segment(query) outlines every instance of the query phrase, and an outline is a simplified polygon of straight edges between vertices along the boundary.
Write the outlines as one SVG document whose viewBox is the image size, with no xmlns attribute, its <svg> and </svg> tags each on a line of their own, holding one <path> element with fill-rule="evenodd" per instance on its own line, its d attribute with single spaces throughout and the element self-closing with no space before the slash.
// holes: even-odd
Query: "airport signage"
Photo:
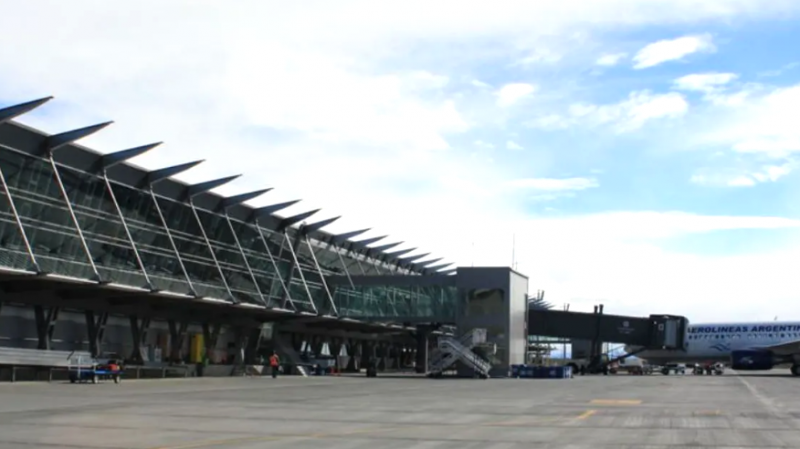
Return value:
<svg viewBox="0 0 800 449">
<path fill-rule="evenodd" d="M 746 325 L 732 325 L 728 326 L 711 326 L 691 327 L 687 330 L 691 334 L 695 334 L 700 333 L 705 334 L 728 333 L 759 333 L 782 332 L 800 332 L 800 325 L 754 325 L 750 326 Z"/>
</svg>

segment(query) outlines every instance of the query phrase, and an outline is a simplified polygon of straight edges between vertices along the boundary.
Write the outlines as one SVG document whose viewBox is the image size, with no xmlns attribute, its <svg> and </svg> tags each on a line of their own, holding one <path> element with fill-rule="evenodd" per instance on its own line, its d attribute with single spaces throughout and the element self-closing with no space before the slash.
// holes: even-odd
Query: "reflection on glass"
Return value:
<svg viewBox="0 0 800 449">
<path fill-rule="evenodd" d="M 90 263 L 56 181 L 51 165 L 43 160 L 5 151 L 0 154 L 0 168 L 4 173 L 10 194 L 14 197 L 17 210 L 40 268 L 45 272 L 87 279 L 94 278 L 94 271 Z M 1 210 L 7 211 L 11 207 L 6 203 Z M 13 245 L 13 237 L 9 236 L 9 242 Z"/>
<path fill-rule="evenodd" d="M 498 315 L 506 313 L 506 308 L 503 289 L 473 289 L 468 292 L 467 299 L 467 307 L 466 316 Z"/>
</svg>

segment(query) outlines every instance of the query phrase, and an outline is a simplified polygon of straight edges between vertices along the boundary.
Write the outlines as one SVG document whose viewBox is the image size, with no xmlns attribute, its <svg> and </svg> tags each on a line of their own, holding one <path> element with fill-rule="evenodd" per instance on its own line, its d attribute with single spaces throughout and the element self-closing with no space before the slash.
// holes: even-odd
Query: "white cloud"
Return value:
<svg viewBox="0 0 800 449">
<path fill-rule="evenodd" d="M 713 145 L 728 145 L 736 152 L 744 154 L 759 155 L 780 160 L 800 151 L 800 126 L 797 126 L 796 117 L 800 116 L 800 84 L 792 86 L 759 91 L 752 89 L 731 93 L 730 96 L 737 96 L 741 99 L 736 108 L 720 111 L 712 108 L 708 113 L 716 119 L 712 123 L 703 125 L 708 129 L 702 133 L 701 142 Z M 726 106 L 720 102 L 715 102 L 719 106 Z"/>
<path fill-rule="evenodd" d="M 510 83 L 505 85 L 497 91 L 497 104 L 502 107 L 507 107 L 513 105 L 530 96 L 535 92 L 536 88 L 535 86 L 527 83 Z"/>
<path fill-rule="evenodd" d="M 596 64 L 602 66 L 609 67 L 617 65 L 617 64 L 628 55 L 625 53 L 615 53 L 613 54 L 605 54 L 601 56 L 596 60 Z"/>
<path fill-rule="evenodd" d="M 680 60 L 691 54 L 701 52 L 712 52 L 716 50 L 711 34 L 703 34 L 699 35 L 685 36 L 669 40 L 662 40 L 649 44 L 640 50 L 633 58 L 635 69 L 640 69 L 649 68 L 667 62 Z"/>
<path fill-rule="evenodd" d="M 701 314 L 715 300 L 724 301 L 726 318 L 758 314 L 748 309 L 754 296 L 785 303 L 783 310 L 793 310 L 791 270 L 799 254 L 789 244 L 784 252 L 743 258 L 668 253 L 645 239 L 696 232 L 698 228 L 765 226 L 735 217 L 674 216 L 657 212 L 570 217 L 553 221 L 529 217 L 525 205 L 532 192 L 575 192 L 580 183 L 562 180 L 499 192 L 491 188 L 521 176 L 450 148 L 451 136 L 483 125 L 467 102 L 447 93 L 467 69 L 469 78 L 486 76 L 487 63 L 494 69 L 534 50 L 541 36 L 565 36 L 578 29 L 601 37 L 605 32 L 657 25 L 679 26 L 707 21 L 789 17 L 800 8 L 796 1 L 686 0 L 563 0 L 558 2 L 488 1 L 463 6 L 463 2 L 366 2 L 345 0 L 300 5 L 273 1 L 239 1 L 233 5 L 204 2 L 142 0 L 113 8 L 96 8 L 92 2 L 17 2 L 0 16 L 0 29 L 26 45 L 0 45 L 0 97 L 16 102 L 54 93 L 58 100 L 43 113 L 25 116 L 22 121 L 55 133 L 113 117 L 117 124 L 83 143 L 106 152 L 163 139 L 169 144 L 135 161 L 150 168 L 202 158 L 209 161 L 179 178 L 196 182 L 242 171 L 246 176 L 218 191 L 229 194 L 270 186 L 276 189 L 257 201 L 257 205 L 304 197 L 288 214 L 323 206 L 322 214 L 345 216 L 327 229 L 335 232 L 374 226 L 372 234 L 385 233 L 462 264 L 473 259 L 466 241 L 475 241 L 476 264 L 508 264 L 513 230 L 517 232 L 521 271 L 531 274 L 531 288 L 545 288 L 553 301 L 585 303 L 604 300 L 610 312 L 640 311 L 646 314 L 669 303 L 669 312 Z M 687 108 L 682 96 L 641 93 L 617 104 L 575 107 L 573 113 L 551 117 L 550 123 L 611 124 L 618 131 L 634 128 L 656 118 L 681 116 Z M 490 102 L 497 98 L 484 92 L 487 117 L 501 113 Z M 491 85 L 499 87 L 507 80 L 492 72 Z M 756 137 L 775 138 L 775 132 L 753 133 Z"/>
<path fill-rule="evenodd" d="M 596 187 L 599 185 L 595 179 L 585 178 L 566 178 L 562 179 L 548 178 L 524 178 L 510 181 L 506 184 L 511 188 L 553 192 L 562 191 L 568 191 L 583 190 Z"/>
<path fill-rule="evenodd" d="M 674 83 L 676 89 L 693 91 L 708 92 L 712 92 L 738 78 L 738 75 L 731 73 L 705 73 L 701 74 L 693 74 L 684 76 L 675 80 Z"/>
<path fill-rule="evenodd" d="M 655 94 L 649 91 L 641 91 L 631 92 L 627 98 L 617 103 L 601 105 L 582 103 L 576 103 L 570 106 L 567 115 L 552 114 L 532 120 L 527 124 L 532 127 L 547 129 L 563 129 L 571 126 L 583 124 L 588 126 L 613 125 L 613 129 L 619 133 L 631 132 L 640 128 L 650 121 L 660 119 L 671 119 L 683 116 L 689 110 L 689 105 L 685 98 L 680 93 L 672 92 L 664 94 Z"/>
<path fill-rule="evenodd" d="M 514 150 L 516 151 L 525 149 L 522 146 L 515 142 L 509 139 L 506 143 L 506 148 L 510 150 Z"/>
<path fill-rule="evenodd" d="M 751 178 L 744 176 L 740 176 L 730 180 L 728 183 L 729 186 L 734 187 L 749 187 L 755 185 L 755 181 Z"/>
<path fill-rule="evenodd" d="M 526 56 L 518 60 L 515 65 L 528 66 L 536 64 L 553 64 L 562 60 L 562 56 L 550 49 L 540 47 L 535 49 Z"/>
<path fill-rule="evenodd" d="M 482 81 L 475 79 L 473 79 L 470 83 L 474 86 L 480 88 L 489 88 L 492 87 L 488 84 Z"/>
<path fill-rule="evenodd" d="M 480 140 L 476 140 L 476 141 L 472 143 L 477 147 L 484 149 L 494 149 L 496 145 Z"/>
<path fill-rule="evenodd" d="M 753 187 L 760 183 L 776 182 L 792 172 L 795 167 L 794 163 L 787 162 L 780 165 L 766 165 L 749 169 L 733 169 L 727 168 L 709 169 L 707 168 L 692 176 L 691 182 L 703 185 L 721 187 Z"/>
</svg>

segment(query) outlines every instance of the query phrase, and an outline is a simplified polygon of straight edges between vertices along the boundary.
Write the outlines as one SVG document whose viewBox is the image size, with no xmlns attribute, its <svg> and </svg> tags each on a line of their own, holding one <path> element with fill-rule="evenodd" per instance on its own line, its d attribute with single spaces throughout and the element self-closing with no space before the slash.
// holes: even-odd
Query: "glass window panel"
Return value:
<svg viewBox="0 0 800 449">
<path fill-rule="evenodd" d="M 332 245 L 330 246 L 324 243 L 317 242 L 316 240 L 310 239 L 310 242 L 321 269 L 324 274 L 345 274 L 345 268 L 342 264 L 337 247 Z"/>
<path fill-rule="evenodd" d="M 90 251 L 102 279 L 108 281 L 138 287 L 147 287 L 147 281 L 137 261 L 136 257 L 121 220 L 103 179 L 60 166 L 59 172 Z"/>
<path fill-rule="evenodd" d="M 219 270 L 203 237 L 197 221 L 190 206 L 163 198 L 157 197 L 158 204 L 164 216 L 176 246 L 196 293 L 200 296 L 221 299 L 231 299 Z"/>
<path fill-rule="evenodd" d="M 288 261 L 279 258 L 280 246 L 270 239 L 269 235 L 265 235 L 270 248 L 266 249 L 258 231 L 254 226 L 236 221 L 231 221 L 242 248 L 254 274 L 263 295 L 268 301 L 270 307 L 281 307 L 284 291 L 280 281 L 288 267 Z M 281 270 L 281 274 L 276 272 L 275 265 Z M 271 253 L 276 265 L 270 259 Z"/>
<path fill-rule="evenodd" d="M 94 273 L 61 193 L 49 162 L 36 158 L 9 151 L 0 152 L 0 168 L 4 172 L 9 189 L 14 198 L 17 209 L 40 268 L 46 272 L 86 279 L 94 278 Z"/>
<path fill-rule="evenodd" d="M 198 209 L 198 215 L 208 237 L 219 265 L 222 270 L 231 292 L 237 300 L 254 304 L 262 304 L 261 297 L 259 291 L 260 287 L 255 284 L 237 244 L 235 238 L 230 229 L 227 219 L 223 216 L 216 215 L 206 211 Z"/>
<path fill-rule="evenodd" d="M 112 189 L 123 213 L 151 281 L 155 288 L 184 294 L 191 293 L 190 288 L 179 262 L 172 248 L 152 199 L 148 193 L 112 182 Z"/>
<path fill-rule="evenodd" d="M 11 268 L 24 270 L 32 268 L 32 260 L 27 249 L 7 195 L 1 184 L 0 186 L 0 266 Z"/>
</svg>

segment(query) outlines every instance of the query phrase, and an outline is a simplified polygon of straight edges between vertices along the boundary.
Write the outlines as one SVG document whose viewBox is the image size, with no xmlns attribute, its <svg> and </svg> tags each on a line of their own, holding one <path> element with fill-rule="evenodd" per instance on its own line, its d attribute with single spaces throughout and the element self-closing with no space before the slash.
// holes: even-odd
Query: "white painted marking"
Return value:
<svg viewBox="0 0 800 449">
<path fill-rule="evenodd" d="M 755 387 L 736 372 L 732 370 L 737 379 L 742 383 L 755 398 L 759 400 L 765 408 L 776 416 L 782 418 L 790 418 L 787 414 L 782 411 L 776 404 L 774 400 L 764 395 Z"/>
</svg>

